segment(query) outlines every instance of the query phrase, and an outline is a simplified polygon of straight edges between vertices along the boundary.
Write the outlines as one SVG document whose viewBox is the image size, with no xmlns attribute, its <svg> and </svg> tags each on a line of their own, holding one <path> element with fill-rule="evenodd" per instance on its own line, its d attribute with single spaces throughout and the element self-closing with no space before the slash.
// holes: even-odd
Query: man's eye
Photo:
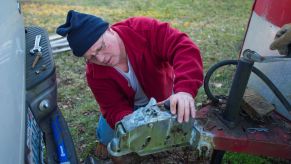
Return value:
<svg viewBox="0 0 291 164">
<path fill-rule="evenodd" d="M 102 50 L 102 46 L 95 51 L 98 52 Z"/>
</svg>

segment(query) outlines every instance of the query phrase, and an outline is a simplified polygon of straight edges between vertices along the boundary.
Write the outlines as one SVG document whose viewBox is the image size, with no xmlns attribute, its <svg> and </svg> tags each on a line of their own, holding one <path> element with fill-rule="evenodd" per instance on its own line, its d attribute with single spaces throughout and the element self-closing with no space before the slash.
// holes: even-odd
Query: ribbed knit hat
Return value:
<svg viewBox="0 0 291 164">
<path fill-rule="evenodd" d="M 67 38 L 69 45 L 72 50 L 74 55 L 78 57 L 82 57 L 87 50 L 94 44 L 107 29 L 109 25 L 108 22 L 105 21 L 99 17 L 70 10 L 67 15 L 67 18 L 65 23 L 57 28 L 56 33 L 62 36 L 67 36 Z"/>
</svg>

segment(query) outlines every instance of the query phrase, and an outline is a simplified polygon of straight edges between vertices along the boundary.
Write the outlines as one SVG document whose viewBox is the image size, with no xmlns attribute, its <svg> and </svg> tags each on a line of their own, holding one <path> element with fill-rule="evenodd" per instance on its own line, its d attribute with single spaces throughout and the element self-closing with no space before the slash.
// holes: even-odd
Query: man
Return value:
<svg viewBox="0 0 291 164">
<path fill-rule="evenodd" d="M 291 54 L 288 51 L 288 48 L 291 49 L 291 45 L 290 47 L 291 41 L 291 23 L 289 24 L 285 24 L 276 34 L 274 41 L 271 43 L 270 48 L 272 50 L 278 50 L 281 55 L 288 55 L 288 53 Z M 290 49 L 289 51 L 291 51 Z"/>
<path fill-rule="evenodd" d="M 190 117 L 195 118 L 195 105 L 194 98 L 203 81 L 203 68 L 202 61 L 198 47 L 193 43 L 187 35 L 171 27 L 168 23 L 164 23 L 154 19 L 145 17 L 136 17 L 127 19 L 117 23 L 109 27 L 108 23 L 100 18 L 95 16 L 81 13 L 72 10 L 68 12 L 66 23 L 57 28 L 57 33 L 63 36 L 66 36 L 74 55 L 79 57 L 83 57 L 87 60 L 86 69 L 86 75 L 88 84 L 91 89 L 100 108 L 102 114 L 100 117 L 97 130 L 97 137 L 102 144 L 106 146 L 111 140 L 114 134 L 114 125 L 125 116 L 131 113 L 137 108 L 146 105 L 152 96 L 159 102 L 170 99 L 171 114 L 177 114 L 178 122 L 189 121 Z"/>
</svg>

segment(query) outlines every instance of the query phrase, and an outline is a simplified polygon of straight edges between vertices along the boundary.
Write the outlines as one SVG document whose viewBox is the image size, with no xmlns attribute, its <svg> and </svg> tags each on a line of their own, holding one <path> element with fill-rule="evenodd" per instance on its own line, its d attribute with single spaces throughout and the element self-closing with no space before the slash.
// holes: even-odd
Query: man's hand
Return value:
<svg viewBox="0 0 291 164">
<path fill-rule="evenodd" d="M 291 44 L 291 23 L 283 26 L 277 33 L 275 37 L 273 42 L 271 43 L 270 48 L 271 50 L 275 50 L 277 49 L 281 55 L 287 55 L 288 51 L 288 45 Z"/>
<path fill-rule="evenodd" d="M 172 114 L 177 114 L 177 119 L 179 123 L 182 123 L 183 121 L 188 122 L 189 120 L 190 115 L 194 118 L 196 114 L 195 103 L 195 102 L 191 94 L 184 92 L 179 92 L 175 94 L 174 94 L 169 97 L 170 103 L 170 110 Z"/>
</svg>

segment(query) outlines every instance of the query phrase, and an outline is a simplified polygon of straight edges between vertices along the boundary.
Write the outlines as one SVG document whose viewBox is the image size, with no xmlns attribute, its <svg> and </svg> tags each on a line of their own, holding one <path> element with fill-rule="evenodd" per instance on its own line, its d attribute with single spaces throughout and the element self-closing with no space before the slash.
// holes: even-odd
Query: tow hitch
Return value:
<svg viewBox="0 0 291 164">
<path fill-rule="evenodd" d="M 270 83 L 269 79 L 255 67 L 253 66 L 254 62 L 258 62 L 262 60 L 256 60 L 259 54 L 250 50 L 246 50 L 243 57 L 240 60 L 224 62 L 223 66 L 229 63 L 233 65 L 238 65 L 229 96 L 224 101 L 217 98 L 208 91 L 208 97 L 212 97 L 213 103 L 206 105 L 196 113 L 196 118 L 186 123 L 178 123 L 175 115 L 173 115 L 163 106 L 157 106 L 155 100 L 151 99 L 148 105 L 137 110 L 133 113 L 123 118 L 115 127 L 116 133 L 115 137 L 109 144 L 107 148 L 112 156 L 122 156 L 131 153 L 136 153 L 141 156 L 155 153 L 172 149 L 172 148 L 189 146 L 199 151 L 199 155 L 206 159 L 211 158 L 212 162 L 221 162 L 224 151 L 249 153 L 249 154 L 270 156 L 291 159 L 290 155 L 291 151 L 291 125 L 289 121 L 284 119 L 275 112 L 266 113 L 263 119 L 259 121 L 252 118 L 249 114 L 244 112 L 241 105 L 249 77 L 251 72 L 255 72 L 265 83 Z M 272 86 L 271 88 L 287 108 L 288 110 L 290 105 L 283 96 L 273 84 L 267 84 Z M 209 81 L 209 76 L 214 72 L 206 74 L 204 87 Z M 220 67 L 216 65 L 213 71 Z M 223 106 L 218 104 L 224 103 Z"/>
</svg>

